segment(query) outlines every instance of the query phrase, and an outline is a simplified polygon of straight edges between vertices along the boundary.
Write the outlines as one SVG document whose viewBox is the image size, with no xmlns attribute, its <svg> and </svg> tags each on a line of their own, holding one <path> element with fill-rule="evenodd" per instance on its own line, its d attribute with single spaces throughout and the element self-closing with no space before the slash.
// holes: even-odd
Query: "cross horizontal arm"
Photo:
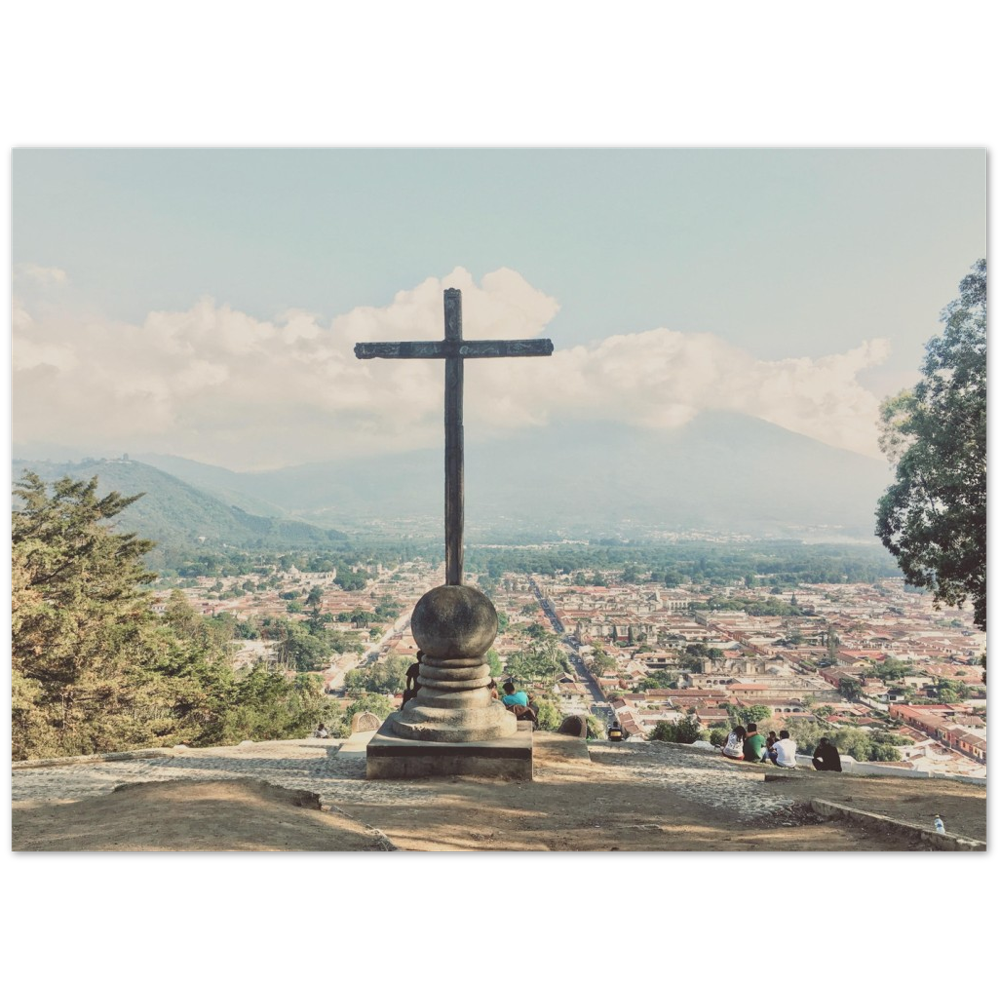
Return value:
<svg viewBox="0 0 1000 1000">
<path fill-rule="evenodd" d="M 355 356 L 360 359 L 385 358 L 419 358 L 423 359 L 505 357 L 550 356 L 553 351 L 552 341 L 546 338 L 532 338 L 517 340 L 432 341 L 400 342 L 368 342 L 355 344 Z"/>
<path fill-rule="evenodd" d="M 495 357 L 550 356 L 553 352 L 553 345 L 550 339 L 536 338 L 515 340 L 487 340 L 463 341 L 459 346 L 459 356 L 464 358 Z"/>
<path fill-rule="evenodd" d="M 418 342 L 369 342 L 357 343 L 354 349 L 356 357 L 360 359 L 383 358 L 444 358 L 448 356 L 446 349 L 446 341 L 420 341 Z"/>
</svg>

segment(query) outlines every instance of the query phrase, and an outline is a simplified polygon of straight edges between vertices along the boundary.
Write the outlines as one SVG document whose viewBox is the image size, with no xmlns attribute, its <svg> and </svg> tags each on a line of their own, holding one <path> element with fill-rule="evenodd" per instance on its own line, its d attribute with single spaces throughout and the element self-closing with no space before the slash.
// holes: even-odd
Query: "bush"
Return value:
<svg viewBox="0 0 1000 1000">
<path fill-rule="evenodd" d="M 707 734 L 700 731 L 695 720 L 691 717 L 675 722 L 662 721 L 658 723 L 648 738 L 652 740 L 687 744 L 691 744 L 700 739 L 704 739 Z"/>
<path fill-rule="evenodd" d="M 535 703 L 537 708 L 538 728 L 547 731 L 557 731 L 563 720 L 563 715 L 553 703 L 548 701 L 539 701 Z"/>
</svg>

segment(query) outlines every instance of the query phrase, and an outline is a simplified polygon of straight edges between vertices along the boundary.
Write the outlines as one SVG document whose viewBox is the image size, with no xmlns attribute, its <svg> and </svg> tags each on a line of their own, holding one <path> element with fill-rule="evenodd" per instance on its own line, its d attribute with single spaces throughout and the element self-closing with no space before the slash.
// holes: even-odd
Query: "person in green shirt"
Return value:
<svg viewBox="0 0 1000 1000">
<path fill-rule="evenodd" d="M 747 726 L 747 736 L 743 744 L 744 761 L 760 762 L 762 758 L 765 743 L 765 739 L 763 735 L 758 733 L 756 724 L 751 722 Z"/>
</svg>

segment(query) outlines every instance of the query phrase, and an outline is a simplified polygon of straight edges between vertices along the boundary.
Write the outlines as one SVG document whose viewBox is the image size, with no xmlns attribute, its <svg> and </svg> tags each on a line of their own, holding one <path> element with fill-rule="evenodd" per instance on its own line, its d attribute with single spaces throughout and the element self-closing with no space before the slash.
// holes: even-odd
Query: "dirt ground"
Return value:
<svg viewBox="0 0 1000 1000">
<path fill-rule="evenodd" d="M 838 820 L 821 820 L 808 805 L 815 797 L 931 828 L 935 812 L 945 817 L 949 833 L 986 841 L 986 788 L 957 782 L 884 777 L 861 777 L 801 771 L 766 782 L 766 788 L 794 801 L 792 805 L 755 821 L 694 799 L 665 783 L 651 783 L 627 767 L 627 757 L 604 753 L 592 762 L 584 742 L 536 734 L 535 781 L 521 782 L 471 778 L 426 779 L 418 784 L 433 793 L 411 802 L 320 804 L 316 795 L 249 780 L 151 782 L 124 786 L 107 795 L 70 802 L 21 801 L 13 806 L 12 849 L 20 851 L 373 851 L 398 849 L 416 851 L 908 851 L 929 849 L 904 834 L 877 832 Z M 758 765 L 734 765 L 743 781 L 761 781 L 773 773 Z"/>
<path fill-rule="evenodd" d="M 884 777 L 852 777 L 841 774 L 820 774 L 809 772 L 804 775 L 802 789 L 796 793 L 798 798 L 818 798 L 928 828 L 932 827 L 935 814 L 939 814 L 945 819 L 948 832 L 963 837 L 984 842 L 987 838 L 987 803 L 986 788 L 955 781 L 930 780 Z"/>
<path fill-rule="evenodd" d="M 317 796 L 258 781 L 180 781 L 125 784 L 106 796 L 59 803 L 26 801 L 13 804 L 12 849 L 18 851 L 370 851 L 382 849 L 378 841 L 357 822 L 329 809 L 321 809 Z"/>
<path fill-rule="evenodd" d="M 383 831 L 396 846 L 409 850 L 612 851 L 906 851 L 926 849 L 907 836 L 874 832 L 838 821 L 822 821 L 810 807 L 811 800 L 820 798 L 931 828 L 935 812 L 947 817 L 949 832 L 984 841 L 986 834 L 986 788 L 959 783 L 893 778 L 869 778 L 803 771 L 766 784 L 794 802 L 789 808 L 763 820 L 750 821 L 728 810 L 701 804 L 662 785 L 652 785 L 622 768 L 589 760 L 586 756 L 544 743 L 536 733 L 535 781 L 498 783 L 482 779 L 437 779 L 442 792 L 432 807 L 398 808 L 352 805 L 352 816 Z M 758 765 L 733 765 L 749 781 L 760 781 L 770 772 Z"/>
</svg>

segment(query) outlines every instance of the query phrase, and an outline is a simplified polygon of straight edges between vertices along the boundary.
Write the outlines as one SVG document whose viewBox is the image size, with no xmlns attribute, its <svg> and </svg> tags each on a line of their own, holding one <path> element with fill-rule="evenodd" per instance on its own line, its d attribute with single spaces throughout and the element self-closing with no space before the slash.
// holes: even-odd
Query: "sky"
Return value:
<svg viewBox="0 0 1000 1000">
<path fill-rule="evenodd" d="M 443 289 L 462 288 L 466 337 L 551 337 L 553 358 L 468 363 L 465 425 L 471 441 L 558 421 L 605 419 L 643 427 L 679 428 L 705 410 L 728 409 L 766 420 L 839 448 L 877 457 L 878 400 L 914 384 L 925 342 L 940 330 L 939 314 L 986 245 L 986 154 L 983 148 L 693 148 L 15 149 L 13 156 L 13 452 L 19 459 L 160 452 L 245 471 L 435 445 L 441 438 L 442 375 L 438 362 L 356 361 L 352 344 L 362 340 L 441 339 Z"/>
</svg>

